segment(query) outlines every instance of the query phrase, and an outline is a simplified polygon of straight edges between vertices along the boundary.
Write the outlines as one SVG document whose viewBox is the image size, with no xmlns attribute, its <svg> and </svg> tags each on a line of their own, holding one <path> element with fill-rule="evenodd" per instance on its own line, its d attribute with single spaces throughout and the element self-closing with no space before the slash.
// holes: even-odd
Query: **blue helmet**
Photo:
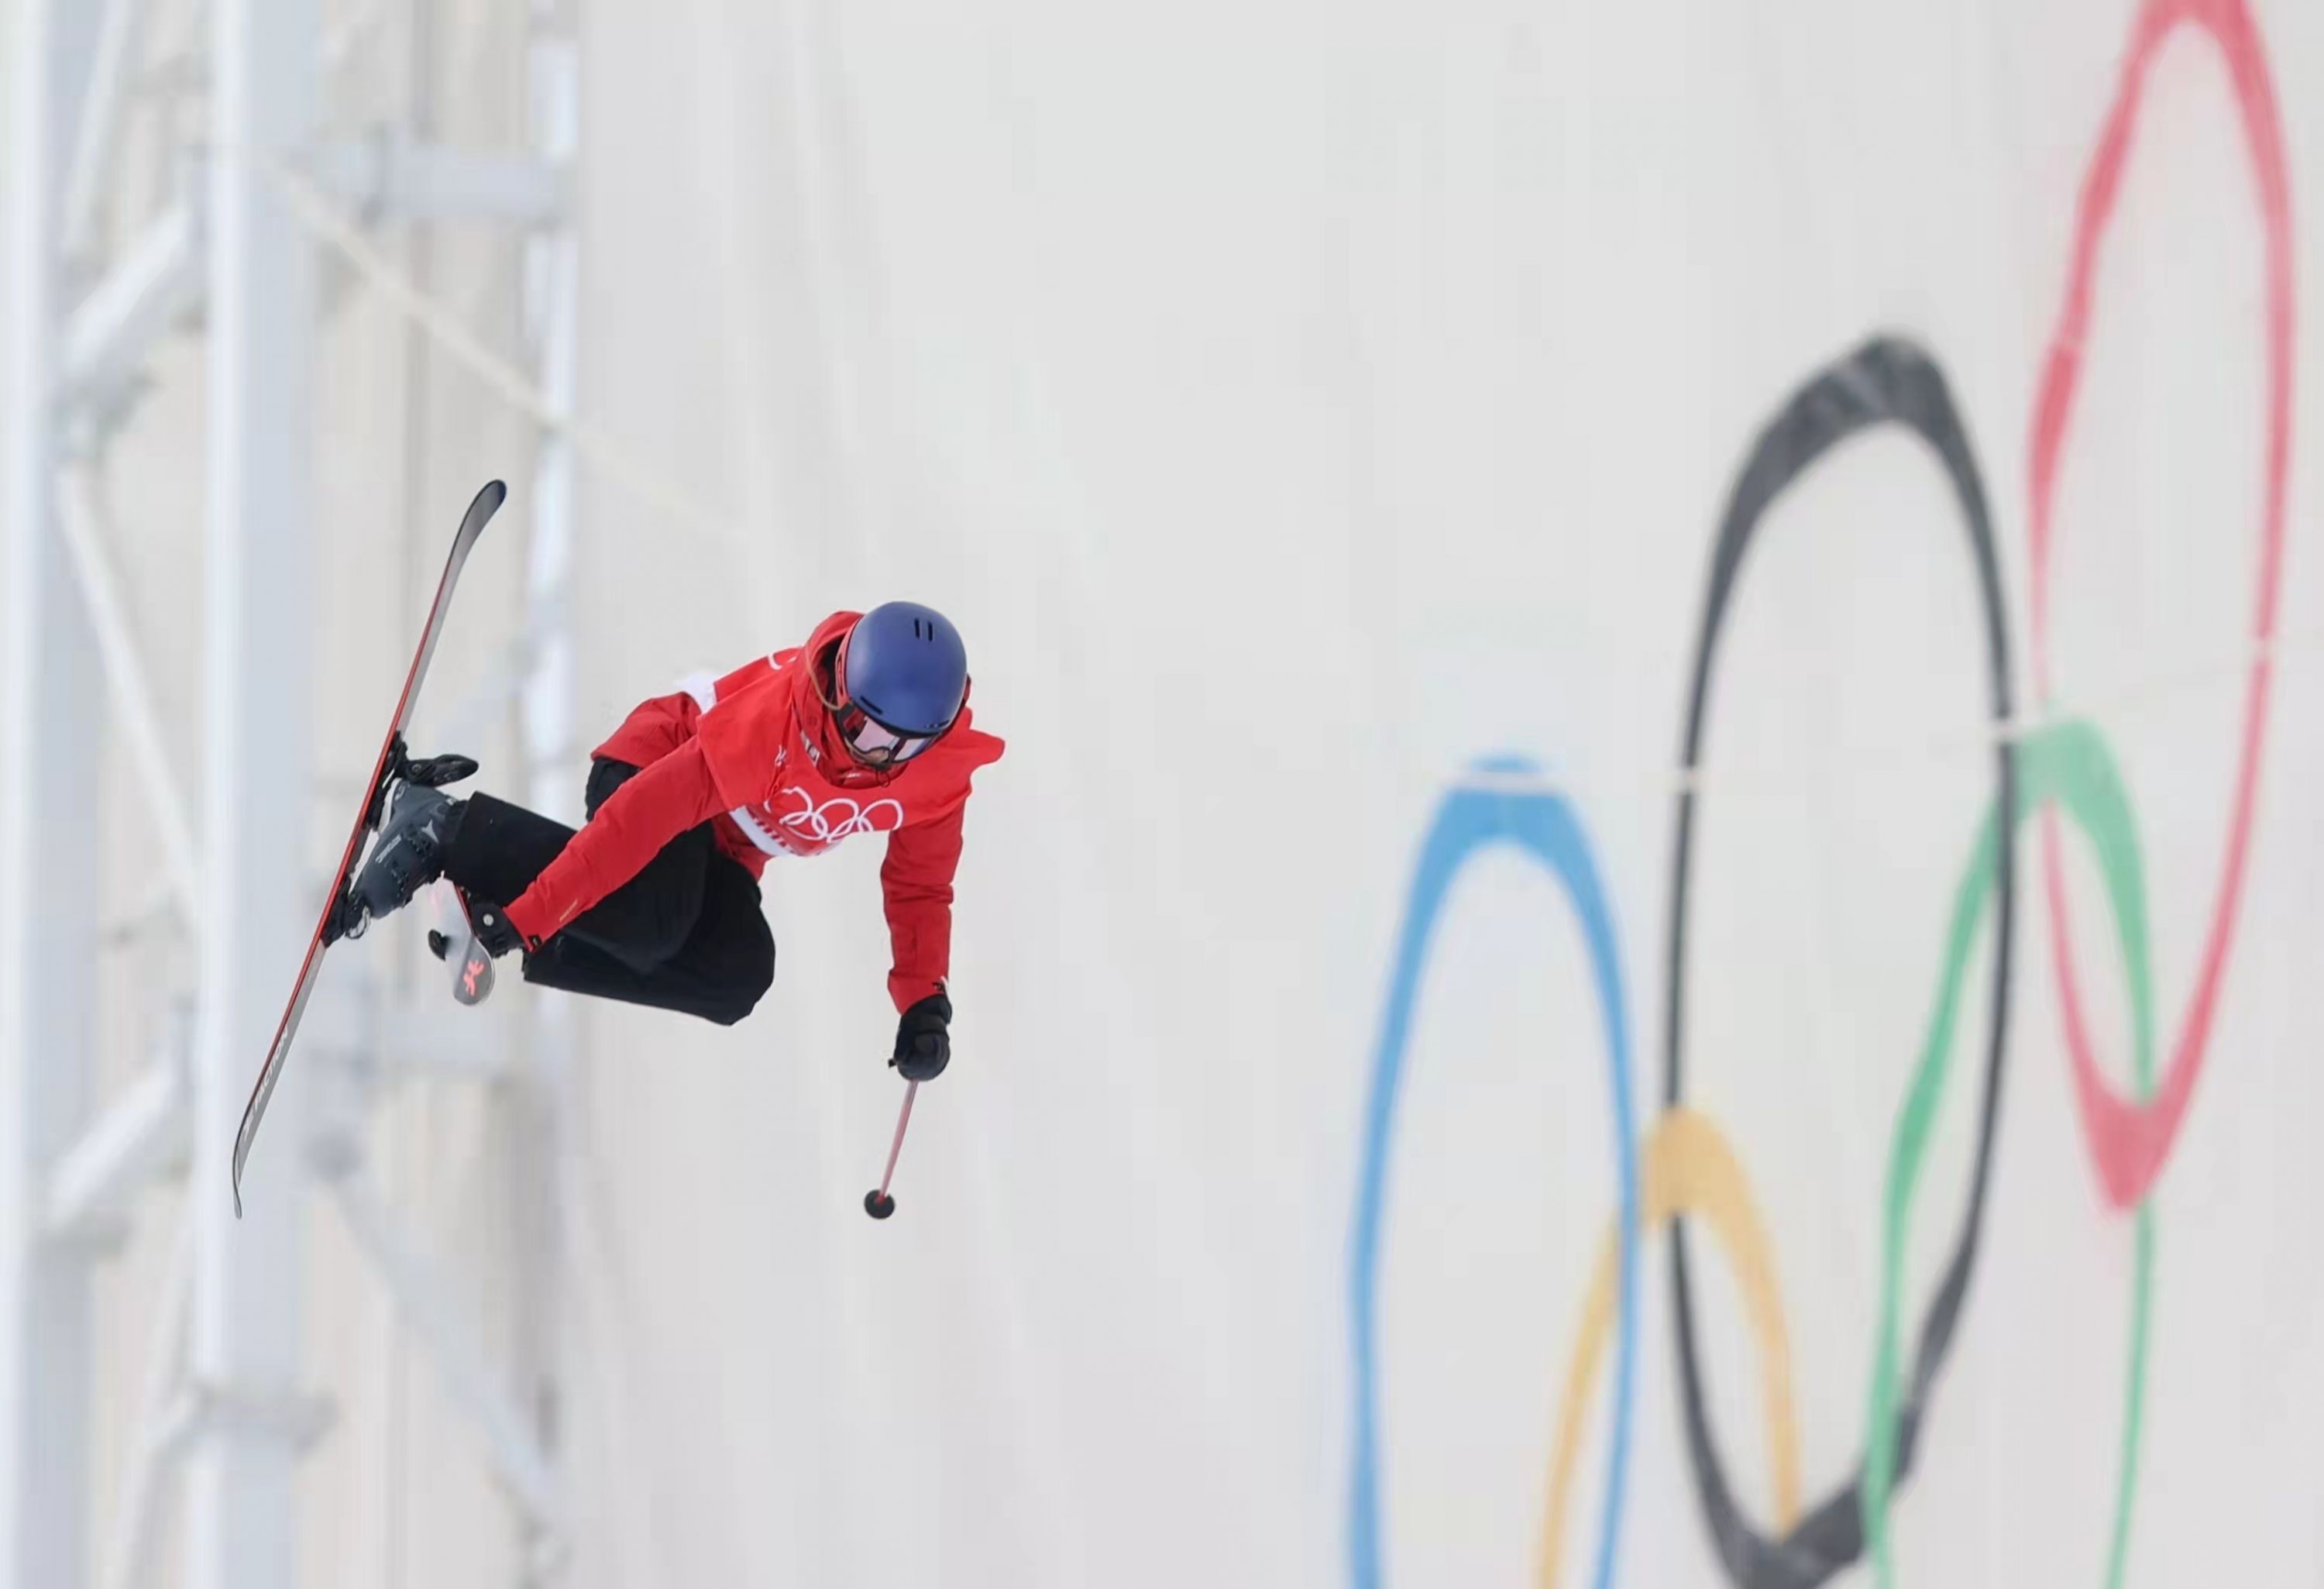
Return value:
<svg viewBox="0 0 2324 1589">
<path fill-rule="evenodd" d="M 906 761 L 950 729 L 964 706 L 968 688 L 965 647 L 956 627 L 934 609 L 911 602 L 891 602 L 873 608 L 853 624 L 841 645 L 836 670 L 839 723 L 843 734 L 862 758 L 879 765 Z"/>
</svg>

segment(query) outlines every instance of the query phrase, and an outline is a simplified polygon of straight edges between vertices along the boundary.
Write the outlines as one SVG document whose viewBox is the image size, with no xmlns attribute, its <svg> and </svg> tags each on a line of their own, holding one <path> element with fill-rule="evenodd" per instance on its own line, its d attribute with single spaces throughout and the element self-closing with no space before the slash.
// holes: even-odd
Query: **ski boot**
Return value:
<svg viewBox="0 0 2324 1589">
<path fill-rule="evenodd" d="M 442 874 L 445 851 L 464 811 L 466 803 L 442 792 L 437 784 L 473 771 L 475 764 L 465 758 L 441 757 L 411 764 L 392 790 L 387 811 L 367 859 L 349 885 L 344 903 L 349 921 L 344 936 L 359 938 L 371 922 L 407 905 L 420 889 Z"/>
</svg>

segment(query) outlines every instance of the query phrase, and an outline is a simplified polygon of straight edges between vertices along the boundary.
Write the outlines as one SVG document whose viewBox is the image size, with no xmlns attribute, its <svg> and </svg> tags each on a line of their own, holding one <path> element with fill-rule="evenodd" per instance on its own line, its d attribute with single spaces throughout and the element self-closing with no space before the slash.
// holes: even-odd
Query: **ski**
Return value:
<svg viewBox="0 0 2324 1589">
<path fill-rule="evenodd" d="M 494 975 L 492 957 L 472 936 L 463 945 L 460 954 L 447 962 L 454 967 L 453 990 L 456 1002 L 472 1007 L 482 1003 L 490 994 L 494 985 Z"/>
<path fill-rule="evenodd" d="M 297 981 L 239 1124 L 232 1161 L 233 1196 L 237 1219 L 243 1211 L 240 1186 L 247 1157 L 278 1081 L 317 977 L 325 948 L 342 937 L 360 937 L 370 919 L 354 904 L 349 891 L 366 837 L 376 831 L 385 813 L 388 793 L 400 780 L 440 785 L 473 772 L 475 765 L 464 758 L 441 757 L 417 763 L 409 760 L 404 737 L 466 559 L 507 494 L 503 483 L 494 480 L 484 485 L 470 504 L 458 527 L 427 622 L 341 861 L 302 963 Z"/>
<path fill-rule="evenodd" d="M 467 901 L 456 888 L 451 891 L 461 930 L 449 940 L 444 960 L 450 969 L 454 997 L 461 1005 L 472 1007 L 482 1003 L 490 994 L 494 985 L 493 961 L 481 942 L 469 918 Z"/>
</svg>

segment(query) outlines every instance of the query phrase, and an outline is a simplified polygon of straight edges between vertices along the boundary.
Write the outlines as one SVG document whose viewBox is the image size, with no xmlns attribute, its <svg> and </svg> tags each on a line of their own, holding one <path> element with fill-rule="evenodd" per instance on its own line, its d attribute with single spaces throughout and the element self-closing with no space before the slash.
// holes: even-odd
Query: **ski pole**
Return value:
<svg viewBox="0 0 2324 1589">
<path fill-rule="evenodd" d="M 884 1220 L 893 1214 L 896 1205 L 889 1190 L 910 1115 L 918 1083 L 909 1082 L 900 1110 L 887 1164 L 880 1187 L 865 1195 L 863 1205 L 866 1214 L 875 1220 Z"/>
</svg>

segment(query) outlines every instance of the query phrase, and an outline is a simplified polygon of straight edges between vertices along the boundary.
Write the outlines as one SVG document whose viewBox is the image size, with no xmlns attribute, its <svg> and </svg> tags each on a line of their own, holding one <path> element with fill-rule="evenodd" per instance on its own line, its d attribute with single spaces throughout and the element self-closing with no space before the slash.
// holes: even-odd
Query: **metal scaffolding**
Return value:
<svg viewBox="0 0 2324 1589">
<path fill-rule="evenodd" d="M 512 1047 L 507 1022 L 455 1022 L 435 1009 L 345 1009 L 325 1015 L 299 1060 L 311 1085 L 279 1095 L 239 1224 L 226 1195 L 233 1131 L 318 902 L 306 862 L 316 519 L 311 503 L 320 234 L 432 337 L 475 363 L 447 309 L 382 273 L 355 241 L 363 226 L 458 219 L 512 226 L 523 236 L 523 410 L 542 422 L 531 472 L 524 624 L 513 679 L 530 795 L 551 810 L 570 799 L 573 671 L 567 586 L 573 550 L 576 255 L 567 196 L 577 128 L 577 52 L 566 5 L 535 0 L 528 13 L 526 151 L 461 151 L 392 127 L 353 144 L 319 139 L 324 63 L 350 42 L 324 36 L 318 0 L 208 0 L 208 133 L 179 154 L 190 176 L 117 242 L 97 222 L 153 20 L 147 0 L 15 0 L 11 100 L 5 633 L 0 705 L 0 1588 L 75 1589 L 148 1582 L 167 1506 L 184 1504 L 182 1583 L 193 1589 L 289 1589 L 298 1576 L 296 1465 L 331 1423 L 328 1388 L 309 1385 L 300 1351 L 308 1203 L 325 1196 L 477 1432 L 526 1538 L 524 1581 L 553 1577 L 563 1560 L 563 1509 L 555 1455 L 555 1122 L 572 1033 L 565 1012 L 544 1008 Z M 371 1175 L 364 1111 L 383 1051 L 512 1091 L 529 1263 L 517 1362 L 497 1360 Z M 196 318 L 208 339 L 199 781 L 168 754 L 151 670 L 107 552 L 102 478 L 107 443 L 134 415 L 158 345 Z M 196 968 L 140 1076 L 97 1096 L 100 750 L 115 734 L 158 849 L 161 911 Z M 109 1530 L 94 1495 L 92 1272 L 149 1206 L 146 1187 L 182 1178 L 185 1197 Z"/>
</svg>

